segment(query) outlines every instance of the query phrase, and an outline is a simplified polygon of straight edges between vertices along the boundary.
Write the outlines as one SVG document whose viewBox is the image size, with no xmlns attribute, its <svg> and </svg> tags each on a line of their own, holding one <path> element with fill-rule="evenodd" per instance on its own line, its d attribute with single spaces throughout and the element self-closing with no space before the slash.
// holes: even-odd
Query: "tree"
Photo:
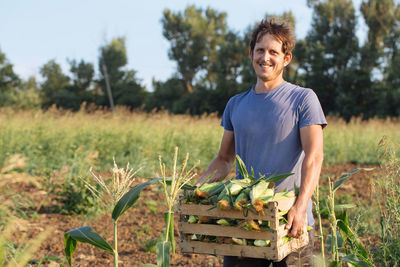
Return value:
<svg viewBox="0 0 400 267">
<path fill-rule="evenodd" d="M 70 78 L 64 74 L 59 64 L 55 60 L 51 60 L 45 64 L 41 67 L 40 72 L 44 79 L 44 81 L 41 85 L 41 88 L 43 100 L 43 107 L 47 108 L 53 104 L 60 106 L 65 106 L 68 102 L 71 96 L 66 89 L 70 84 Z"/>
<path fill-rule="evenodd" d="M 5 54 L 0 50 L 0 105 L 9 104 L 10 104 L 9 94 L 14 90 L 20 85 L 20 81 L 19 77 L 15 74 L 13 70 L 13 66 L 7 59 Z"/>
<path fill-rule="evenodd" d="M 365 118 L 374 116 L 378 114 L 382 116 L 388 112 L 388 107 L 385 102 L 390 100 L 384 97 L 391 94 L 386 89 L 382 79 L 385 73 L 391 72 L 384 66 L 390 63 L 390 57 L 385 59 L 385 52 L 388 48 L 387 42 L 389 37 L 394 29 L 396 22 L 394 0 L 369 0 L 362 3 L 360 9 L 365 22 L 368 27 L 368 37 L 365 43 L 361 48 L 360 63 L 359 62 L 360 69 L 358 76 L 365 95 L 368 95 L 367 106 L 370 108 L 363 113 Z"/>
<path fill-rule="evenodd" d="M 165 82 L 153 80 L 153 86 L 154 90 L 149 97 L 145 108 L 149 111 L 154 109 L 158 110 L 165 109 L 171 112 L 176 112 L 175 103 L 185 95 L 186 91 L 185 84 L 183 80 L 176 77 L 172 77 L 165 81 Z"/>
<path fill-rule="evenodd" d="M 82 59 L 79 63 L 75 60 L 73 60 L 69 61 L 70 67 L 70 71 L 72 75 L 71 79 L 72 81 L 73 86 L 73 90 L 78 93 L 83 93 L 89 90 L 94 78 L 94 67 L 92 63 L 87 63 Z"/>
<path fill-rule="evenodd" d="M 163 35 L 172 44 L 168 53 L 169 58 L 176 61 L 179 74 L 185 82 L 186 89 L 190 93 L 194 92 L 193 82 L 196 76 L 203 72 L 204 79 L 208 80 L 211 74 L 207 71 L 209 66 L 216 60 L 217 52 L 219 46 L 223 40 L 226 30 L 226 18 L 227 14 L 224 12 L 221 13 L 210 8 L 203 10 L 192 5 L 187 7 L 183 13 L 181 12 L 174 13 L 168 9 L 165 9 L 161 21 L 163 28 Z"/>
<path fill-rule="evenodd" d="M 362 109 L 365 105 L 364 96 L 361 90 L 354 81 L 357 70 L 358 44 L 358 40 L 355 33 L 356 27 L 356 17 L 354 8 L 351 0 L 333 0 L 319 1 L 316 0 L 312 1 L 308 1 L 309 6 L 313 8 L 313 15 L 312 26 L 306 38 L 306 58 L 304 59 L 303 70 L 305 77 L 306 86 L 314 89 L 320 99 L 322 106 L 326 114 L 339 114 L 349 120 L 351 116 L 360 114 Z"/>
<path fill-rule="evenodd" d="M 245 40 L 245 37 L 241 37 L 237 32 L 229 31 L 225 36 L 224 41 L 219 48 L 216 59 L 212 64 L 210 69 L 215 75 L 214 81 L 215 85 L 215 89 L 211 88 L 209 93 L 212 97 L 208 98 L 210 102 L 209 104 L 212 112 L 216 111 L 221 115 L 223 112 L 226 104 L 230 97 L 242 91 L 249 89 L 249 87 L 244 87 L 242 83 L 242 78 L 241 76 L 244 66 L 248 65 L 250 61 L 248 51 L 248 44 Z"/>
<path fill-rule="evenodd" d="M 392 18 L 388 21 L 389 25 L 389 32 L 384 41 L 385 45 L 385 55 L 384 57 L 387 64 L 384 71 L 384 75 L 383 82 L 385 89 L 385 95 L 384 108 L 386 112 L 386 115 L 393 116 L 400 116 L 400 80 L 398 72 L 400 68 L 400 4 L 395 5 L 390 3 L 388 10 L 388 16 Z"/>
<path fill-rule="evenodd" d="M 104 105 L 109 105 L 104 70 L 105 65 L 107 72 L 109 78 L 112 95 L 115 104 L 123 105 L 127 105 L 133 108 L 141 106 L 144 102 L 147 95 L 145 87 L 141 85 L 139 79 L 136 78 L 136 71 L 124 69 L 128 62 L 125 41 L 125 37 L 112 39 L 110 43 L 105 45 L 100 48 L 99 67 L 101 73 L 101 77 L 99 81 L 99 84 L 103 91 L 103 95 L 98 103 Z"/>
</svg>

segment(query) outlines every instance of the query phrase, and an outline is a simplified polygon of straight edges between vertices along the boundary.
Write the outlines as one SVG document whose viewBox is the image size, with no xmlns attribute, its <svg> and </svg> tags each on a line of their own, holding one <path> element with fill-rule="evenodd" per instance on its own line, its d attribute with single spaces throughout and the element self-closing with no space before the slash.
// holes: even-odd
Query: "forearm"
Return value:
<svg viewBox="0 0 400 267">
<path fill-rule="evenodd" d="M 233 165 L 234 161 L 233 159 L 225 159 L 219 156 L 217 156 L 210 164 L 206 171 L 203 173 L 199 179 L 196 184 L 201 184 L 205 182 L 207 178 L 210 178 L 209 181 L 220 181 L 224 179 L 229 173 Z"/>
<path fill-rule="evenodd" d="M 299 194 L 296 200 L 295 207 L 301 211 L 305 212 L 309 201 L 310 200 L 317 185 L 318 184 L 323 160 L 323 153 L 315 153 L 310 155 L 306 155 L 304 159 L 302 164 L 301 175 L 301 184 Z"/>
</svg>

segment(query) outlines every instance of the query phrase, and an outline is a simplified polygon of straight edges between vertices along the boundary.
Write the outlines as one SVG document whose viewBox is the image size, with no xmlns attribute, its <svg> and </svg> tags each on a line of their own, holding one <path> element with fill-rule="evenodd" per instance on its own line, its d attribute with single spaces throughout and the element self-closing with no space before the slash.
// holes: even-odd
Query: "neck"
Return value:
<svg viewBox="0 0 400 267">
<path fill-rule="evenodd" d="M 275 79 L 270 81 L 264 81 L 258 78 L 257 77 L 257 82 L 254 90 L 257 93 L 267 92 L 272 90 L 279 86 L 280 85 L 285 81 L 282 76 L 280 76 Z"/>
</svg>

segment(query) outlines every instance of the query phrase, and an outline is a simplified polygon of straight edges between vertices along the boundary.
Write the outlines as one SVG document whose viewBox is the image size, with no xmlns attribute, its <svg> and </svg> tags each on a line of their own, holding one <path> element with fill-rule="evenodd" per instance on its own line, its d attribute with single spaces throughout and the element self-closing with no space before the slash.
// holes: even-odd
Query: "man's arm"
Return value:
<svg viewBox="0 0 400 267">
<path fill-rule="evenodd" d="M 214 158 L 205 172 L 201 176 L 195 185 L 200 185 L 211 175 L 209 182 L 213 182 L 223 180 L 227 176 L 233 165 L 235 158 L 235 149 L 234 136 L 234 132 L 232 131 L 225 130 L 223 135 L 219 152 L 216 158 Z"/>
<path fill-rule="evenodd" d="M 294 237 L 299 237 L 302 232 L 302 228 L 305 222 L 306 210 L 308 204 L 318 183 L 323 159 L 323 140 L 322 125 L 311 125 L 300 128 L 300 135 L 302 147 L 305 153 L 305 157 L 302 164 L 301 175 L 301 185 L 299 194 L 294 205 L 290 210 L 288 216 L 288 222 L 285 228 L 290 229 L 289 236 Z"/>
</svg>

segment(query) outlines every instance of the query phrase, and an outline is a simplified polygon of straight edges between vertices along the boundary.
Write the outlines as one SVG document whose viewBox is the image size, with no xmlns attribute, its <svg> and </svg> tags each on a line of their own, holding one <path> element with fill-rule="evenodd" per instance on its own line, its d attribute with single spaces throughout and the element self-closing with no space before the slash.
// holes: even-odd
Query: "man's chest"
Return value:
<svg viewBox="0 0 400 267">
<path fill-rule="evenodd" d="M 238 135 L 249 138 L 258 138 L 256 137 L 264 138 L 266 137 L 278 140 L 289 135 L 293 130 L 298 128 L 298 112 L 296 106 L 290 103 L 282 103 L 274 101 L 255 101 L 251 102 L 247 101 L 243 101 L 237 105 L 233 111 L 231 119 L 236 137 Z"/>
</svg>

